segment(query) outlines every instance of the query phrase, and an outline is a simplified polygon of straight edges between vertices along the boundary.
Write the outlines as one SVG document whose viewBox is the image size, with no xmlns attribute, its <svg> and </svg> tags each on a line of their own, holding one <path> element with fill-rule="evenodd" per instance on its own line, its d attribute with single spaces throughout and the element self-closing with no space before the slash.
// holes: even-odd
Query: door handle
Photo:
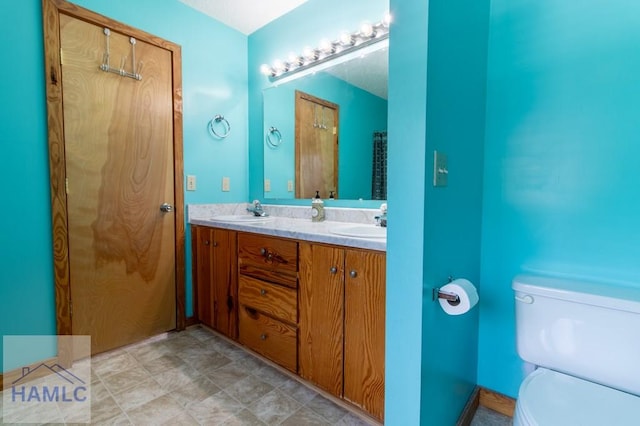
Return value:
<svg viewBox="0 0 640 426">
<path fill-rule="evenodd" d="M 160 207 L 160 211 L 166 213 L 171 212 L 173 211 L 173 207 L 171 204 L 167 203 L 163 203 Z"/>
</svg>

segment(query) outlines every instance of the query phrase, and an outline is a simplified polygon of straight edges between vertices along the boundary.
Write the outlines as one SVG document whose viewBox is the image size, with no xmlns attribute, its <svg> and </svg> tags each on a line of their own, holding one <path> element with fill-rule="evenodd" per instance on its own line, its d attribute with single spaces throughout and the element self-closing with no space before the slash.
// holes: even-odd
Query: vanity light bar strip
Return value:
<svg viewBox="0 0 640 426">
<path fill-rule="evenodd" d="M 321 42 L 319 47 L 314 49 L 306 47 L 301 55 L 293 55 L 286 61 L 276 60 L 273 65 L 262 64 L 261 68 L 261 72 L 269 77 L 269 80 L 273 82 L 342 56 L 359 50 L 376 43 L 389 37 L 389 25 L 391 21 L 390 15 L 386 14 L 384 19 L 380 22 L 376 24 L 363 24 L 359 30 L 350 34 L 346 33 L 340 36 L 340 38 L 332 42 L 326 41 Z"/>
</svg>

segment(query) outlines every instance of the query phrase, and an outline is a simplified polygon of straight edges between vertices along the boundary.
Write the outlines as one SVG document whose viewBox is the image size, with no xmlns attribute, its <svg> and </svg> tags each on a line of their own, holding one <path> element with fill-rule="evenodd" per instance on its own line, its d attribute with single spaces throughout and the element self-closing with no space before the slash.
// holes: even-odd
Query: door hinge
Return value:
<svg viewBox="0 0 640 426">
<path fill-rule="evenodd" d="M 69 299 L 69 315 L 71 319 L 73 316 L 73 303 L 71 299 Z"/>
<path fill-rule="evenodd" d="M 65 179 L 65 193 L 68 194 L 69 194 L 69 181 L 67 176 Z"/>
<path fill-rule="evenodd" d="M 60 48 L 60 64 L 61 66 L 64 65 L 64 55 L 63 50 L 64 49 Z"/>
</svg>

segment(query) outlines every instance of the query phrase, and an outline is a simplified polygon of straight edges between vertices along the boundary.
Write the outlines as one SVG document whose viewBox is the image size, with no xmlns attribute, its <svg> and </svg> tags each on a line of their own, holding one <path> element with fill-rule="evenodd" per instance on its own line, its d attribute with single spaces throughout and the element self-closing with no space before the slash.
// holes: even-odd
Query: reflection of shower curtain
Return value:
<svg viewBox="0 0 640 426">
<path fill-rule="evenodd" d="M 387 196 L 387 131 L 381 131 L 373 133 L 373 162 L 372 185 L 372 200 L 386 200 Z"/>
</svg>

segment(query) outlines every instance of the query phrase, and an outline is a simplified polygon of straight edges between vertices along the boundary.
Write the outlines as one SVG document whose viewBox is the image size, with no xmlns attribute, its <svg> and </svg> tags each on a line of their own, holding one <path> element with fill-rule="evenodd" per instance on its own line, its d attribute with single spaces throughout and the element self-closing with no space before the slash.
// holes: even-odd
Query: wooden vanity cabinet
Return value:
<svg viewBox="0 0 640 426">
<path fill-rule="evenodd" d="M 200 226 L 192 226 L 192 238 L 194 279 L 196 284 L 196 313 L 200 322 L 233 339 L 237 339 L 238 331 L 237 290 L 238 286 L 237 271 L 237 231 Z"/>
<path fill-rule="evenodd" d="M 343 398 L 382 420 L 384 408 L 384 359 L 386 255 L 382 252 L 300 242 L 299 275 L 299 375 L 336 396 Z"/>
<path fill-rule="evenodd" d="M 239 305 L 239 342 L 293 372 L 297 372 L 297 359 L 298 285 L 297 275 L 298 271 L 298 245 L 296 241 L 261 235 L 245 233 L 239 233 L 238 237 Z"/>
</svg>

